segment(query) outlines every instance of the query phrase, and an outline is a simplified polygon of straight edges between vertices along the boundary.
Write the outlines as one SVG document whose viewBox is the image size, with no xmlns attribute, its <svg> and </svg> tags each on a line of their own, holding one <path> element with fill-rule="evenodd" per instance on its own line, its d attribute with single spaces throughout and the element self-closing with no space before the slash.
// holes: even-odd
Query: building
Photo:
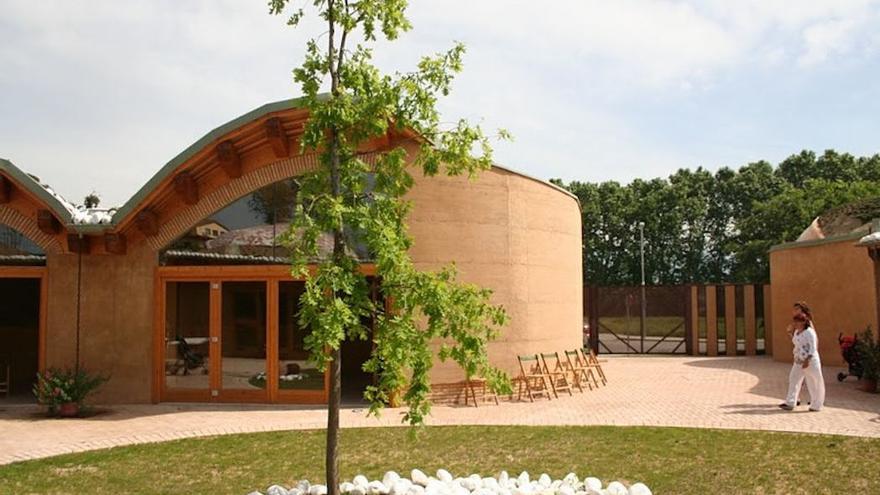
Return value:
<svg viewBox="0 0 880 495">
<path fill-rule="evenodd" d="M 772 301 L 773 354 L 775 359 L 785 361 L 791 360 L 791 342 L 785 331 L 790 322 L 792 304 L 799 300 L 807 301 L 814 313 L 819 342 L 819 348 L 823 363 L 831 365 L 844 365 L 838 343 L 839 333 L 850 335 L 862 331 L 867 327 L 878 329 L 877 291 L 874 275 L 875 268 L 868 250 L 858 245 L 861 239 L 877 229 L 876 219 L 880 218 L 880 197 L 834 209 L 822 215 L 806 228 L 796 241 L 775 246 L 770 250 L 770 269 Z"/>
<path fill-rule="evenodd" d="M 52 190 L 4 159 L 0 162 L 0 363 L 9 363 L 17 391 L 27 393 L 36 369 L 71 366 L 78 360 L 86 368 L 112 376 L 95 400 L 108 403 L 176 401 L 256 402 L 325 402 L 326 377 L 313 368 L 301 346 L 304 333 L 293 317 L 303 283 L 290 277 L 285 251 L 275 240 L 286 229 L 296 185 L 291 179 L 315 167 L 315 157 L 297 152 L 298 135 L 309 112 L 294 99 L 265 105 L 215 129 L 171 160 L 123 206 L 109 210 L 89 210 L 72 206 Z M 419 268 L 432 269 L 455 261 L 461 279 L 494 289 L 493 301 L 506 307 L 511 321 L 489 351 L 492 362 L 514 373 L 517 355 L 581 347 L 582 310 L 581 213 L 576 198 L 551 184 L 496 166 L 473 181 L 458 177 L 424 178 L 417 172 L 409 228 L 415 242 L 410 254 Z M 368 342 L 343 348 L 343 393 L 356 394 L 371 378 L 359 369 L 371 347 Z M 464 378 L 453 364 L 437 364 L 431 372 L 434 383 L 452 383 Z M 396 135 L 394 143 L 404 146 L 413 158 L 419 147 L 411 138 Z M 391 143 L 391 139 L 372 143 L 365 153 L 379 152 Z M 372 272 L 368 253 L 357 252 L 366 273 Z"/>
</svg>

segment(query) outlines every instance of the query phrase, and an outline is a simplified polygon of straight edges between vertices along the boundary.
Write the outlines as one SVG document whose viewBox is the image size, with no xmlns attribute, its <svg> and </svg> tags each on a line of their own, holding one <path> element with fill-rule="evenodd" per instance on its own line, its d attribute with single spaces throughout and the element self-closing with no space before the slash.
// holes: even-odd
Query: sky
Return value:
<svg viewBox="0 0 880 495">
<path fill-rule="evenodd" d="M 648 0 L 557 0 L 550 2 L 507 0 L 411 0 L 408 14 L 415 28 L 395 42 L 375 46 L 376 63 L 385 71 L 411 70 L 421 56 L 447 50 L 455 40 L 466 43 L 465 68 L 441 106 L 445 121 L 465 117 L 490 129 L 506 128 L 515 140 L 496 144 L 496 162 L 539 178 L 589 181 L 663 177 L 682 167 L 737 167 L 763 158 L 775 163 L 803 149 L 835 149 L 863 156 L 880 152 L 880 0 L 735 0 L 668 1 Z M 324 33 L 324 27 L 310 20 L 293 30 L 282 17 L 268 16 L 266 0 L 116 0 L 64 1 L 0 0 L 0 155 L 38 177 L 75 203 L 96 190 L 106 206 L 122 204 L 168 161 L 211 129 L 267 102 L 299 96 L 290 71 L 301 62 L 306 40 Z"/>
</svg>

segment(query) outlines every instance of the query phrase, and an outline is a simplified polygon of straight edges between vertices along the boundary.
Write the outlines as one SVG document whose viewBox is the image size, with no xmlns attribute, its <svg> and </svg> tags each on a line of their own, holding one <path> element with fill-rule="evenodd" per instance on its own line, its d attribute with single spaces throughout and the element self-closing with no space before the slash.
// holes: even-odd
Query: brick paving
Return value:
<svg viewBox="0 0 880 495">
<path fill-rule="evenodd" d="M 880 395 L 871 395 L 857 390 L 854 382 L 840 383 L 836 381 L 837 368 L 825 368 L 827 391 L 826 409 L 819 413 L 808 413 L 805 406 L 790 414 L 776 407 L 784 394 L 789 366 L 766 358 L 707 358 L 644 356 L 635 357 L 613 356 L 603 358 L 609 385 L 594 391 L 550 401 L 543 399 L 535 403 L 502 401 L 500 405 L 486 405 L 478 408 L 461 406 L 435 406 L 429 425 L 639 425 L 764 430 L 880 437 Z M 176 404 L 111 406 L 103 413 L 85 419 L 60 420 L 41 417 L 36 406 L 0 405 L 0 464 L 73 452 L 191 437 L 292 429 L 312 429 L 324 427 L 326 412 L 323 408 L 310 406 L 256 406 Z M 344 427 L 393 426 L 400 424 L 401 410 L 386 410 L 380 418 L 366 417 L 364 408 L 346 408 L 340 417 Z"/>
</svg>

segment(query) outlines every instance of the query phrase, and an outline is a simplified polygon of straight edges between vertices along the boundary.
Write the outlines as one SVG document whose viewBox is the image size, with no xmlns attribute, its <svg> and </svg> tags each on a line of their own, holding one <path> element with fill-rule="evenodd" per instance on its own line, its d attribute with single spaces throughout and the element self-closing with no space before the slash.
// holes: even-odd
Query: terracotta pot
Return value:
<svg viewBox="0 0 880 495">
<path fill-rule="evenodd" d="M 60 417 L 67 418 L 76 417 L 79 412 L 79 405 L 73 401 L 69 403 L 65 403 L 60 405 L 58 409 L 58 414 Z"/>
<path fill-rule="evenodd" d="M 878 390 L 878 384 L 877 380 L 872 379 L 862 378 L 860 386 L 860 389 L 866 392 L 872 393 L 876 393 Z"/>
</svg>

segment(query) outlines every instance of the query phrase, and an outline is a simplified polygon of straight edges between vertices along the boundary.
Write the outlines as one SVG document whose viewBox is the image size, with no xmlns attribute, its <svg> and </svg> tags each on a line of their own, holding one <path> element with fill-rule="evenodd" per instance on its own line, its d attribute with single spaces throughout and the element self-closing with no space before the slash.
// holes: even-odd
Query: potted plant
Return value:
<svg viewBox="0 0 880 495">
<path fill-rule="evenodd" d="M 880 379 L 880 343 L 869 326 L 865 331 L 859 334 L 854 347 L 859 358 L 862 369 L 861 384 L 861 389 L 868 392 L 877 392 L 877 387 L 878 379 Z"/>
<path fill-rule="evenodd" d="M 39 403 L 48 407 L 49 414 L 64 417 L 74 417 L 78 415 L 87 396 L 93 392 L 109 379 L 104 376 L 91 373 L 83 369 L 65 369 L 51 368 L 44 372 L 37 374 L 37 380 L 34 386 L 33 391 Z"/>
</svg>

